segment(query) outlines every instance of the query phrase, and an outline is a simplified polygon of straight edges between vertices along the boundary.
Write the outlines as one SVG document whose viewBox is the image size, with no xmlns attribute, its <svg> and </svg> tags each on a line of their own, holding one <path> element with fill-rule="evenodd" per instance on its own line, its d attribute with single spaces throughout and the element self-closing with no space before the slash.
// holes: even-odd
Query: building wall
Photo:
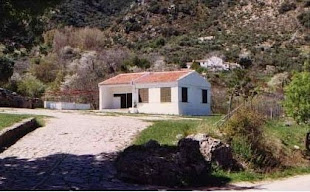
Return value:
<svg viewBox="0 0 310 192">
<path fill-rule="evenodd" d="M 179 114 L 178 105 L 178 87 L 174 86 L 176 87 L 171 87 L 171 102 L 167 103 L 162 103 L 160 100 L 160 87 L 149 87 L 149 102 L 147 103 L 138 103 L 138 112 L 141 113 L 160 114 L 164 114 L 177 115 Z"/>
<path fill-rule="evenodd" d="M 61 102 L 45 101 L 44 102 L 44 108 L 50 109 L 65 110 L 90 110 L 91 108 L 90 104 L 81 104 L 77 103 Z"/>
<path fill-rule="evenodd" d="M 211 85 L 202 77 L 197 73 L 195 72 L 181 79 L 178 83 L 179 109 L 179 114 L 184 115 L 210 115 L 211 113 Z M 188 102 L 183 104 L 182 100 L 182 87 L 184 87 L 188 88 Z M 202 103 L 202 91 L 203 89 L 208 90 L 208 103 L 206 104 Z"/>
<path fill-rule="evenodd" d="M 121 94 L 132 93 L 132 86 L 128 85 L 120 85 L 118 86 L 100 86 L 99 89 L 100 98 L 99 107 L 100 110 L 105 109 L 119 109 L 120 107 L 120 98 L 118 97 L 114 97 L 114 94 Z"/>
<path fill-rule="evenodd" d="M 160 114 L 183 115 L 211 115 L 211 85 L 202 77 L 198 73 L 194 72 L 180 79 L 178 82 L 168 83 L 159 83 L 141 84 L 122 86 L 118 85 L 114 86 L 100 86 L 100 109 L 120 109 L 120 103 L 119 98 L 114 98 L 113 95 L 123 93 L 133 93 L 133 106 L 137 105 L 138 113 Z M 161 103 L 160 98 L 160 87 L 171 87 L 171 103 Z M 139 103 L 138 92 L 140 88 L 149 88 L 149 103 Z M 182 103 L 182 87 L 188 87 L 188 103 Z M 208 103 L 203 105 L 202 101 L 202 89 L 208 90 Z"/>
</svg>

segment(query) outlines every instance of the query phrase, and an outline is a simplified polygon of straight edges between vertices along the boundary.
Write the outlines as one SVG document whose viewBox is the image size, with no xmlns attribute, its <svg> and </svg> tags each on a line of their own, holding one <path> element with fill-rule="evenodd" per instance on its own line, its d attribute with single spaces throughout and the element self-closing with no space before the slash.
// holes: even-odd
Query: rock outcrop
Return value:
<svg viewBox="0 0 310 192">
<path fill-rule="evenodd" d="M 199 150 L 199 142 L 189 139 L 186 141 L 180 142 L 177 147 L 171 146 L 161 146 L 155 141 L 151 141 L 144 145 L 140 146 L 131 146 L 124 150 L 119 156 L 116 161 L 116 168 L 118 173 L 118 177 L 123 180 L 136 183 L 167 186 L 171 187 L 180 186 L 196 185 L 206 180 L 211 171 L 211 166 L 210 162 L 205 161 Z M 195 148 L 191 148 L 192 146 L 196 146 Z"/>
<path fill-rule="evenodd" d="M 230 146 L 229 145 L 222 142 L 218 139 L 215 139 L 207 135 L 203 134 L 199 134 L 195 135 L 191 135 L 186 138 L 189 139 L 199 142 L 199 149 L 206 161 L 210 161 L 220 167 L 224 169 L 233 169 L 235 166 L 235 161 L 233 158 L 232 150 Z"/>
<path fill-rule="evenodd" d="M 197 135 L 192 135 L 180 140 L 177 146 L 171 146 L 161 145 L 156 141 L 152 140 L 145 144 L 137 146 L 138 145 L 131 146 L 124 150 L 118 157 L 116 161 L 116 167 L 119 178 L 126 181 L 143 184 L 159 185 L 172 187 L 177 186 L 190 186 L 203 184 L 207 184 L 210 177 L 211 169 L 211 163 L 215 163 L 219 166 L 225 169 L 231 169 L 234 165 L 231 148 L 227 145 L 218 140 L 203 134 L 199 134 Z"/>
<path fill-rule="evenodd" d="M 14 92 L 1 88 L 0 89 L 0 107 L 6 107 L 25 108 L 38 108 L 43 107 L 43 101 L 40 99 L 35 98 L 35 99 L 26 98 L 19 95 Z"/>
</svg>

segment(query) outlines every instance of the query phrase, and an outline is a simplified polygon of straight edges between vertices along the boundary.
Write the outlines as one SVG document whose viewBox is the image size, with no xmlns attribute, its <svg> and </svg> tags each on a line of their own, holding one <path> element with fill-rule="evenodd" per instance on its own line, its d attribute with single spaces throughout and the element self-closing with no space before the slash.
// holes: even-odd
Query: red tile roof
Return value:
<svg viewBox="0 0 310 192">
<path fill-rule="evenodd" d="M 99 84 L 101 85 L 105 85 L 124 84 L 130 84 L 131 82 L 140 83 L 153 83 L 174 82 L 183 77 L 194 71 L 189 70 L 185 70 L 183 71 L 179 71 L 159 72 L 151 72 L 133 73 L 121 74 L 114 77 L 106 80 Z"/>
<path fill-rule="evenodd" d="M 137 83 L 152 83 L 169 82 L 174 82 L 181 78 L 182 77 L 192 72 L 192 71 L 187 70 L 185 71 L 179 71 L 161 72 L 153 72 L 148 75 L 143 76 L 135 81 Z"/>
<path fill-rule="evenodd" d="M 144 73 L 128 73 L 126 74 L 121 74 L 106 80 L 100 83 L 100 85 L 105 85 L 122 84 L 129 84 L 133 81 L 141 77 L 142 76 L 146 74 Z"/>
</svg>

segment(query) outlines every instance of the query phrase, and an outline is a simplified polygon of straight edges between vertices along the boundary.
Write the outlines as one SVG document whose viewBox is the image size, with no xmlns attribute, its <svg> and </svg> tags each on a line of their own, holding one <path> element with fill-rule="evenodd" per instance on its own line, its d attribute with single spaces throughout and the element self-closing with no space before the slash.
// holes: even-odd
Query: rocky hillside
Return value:
<svg viewBox="0 0 310 192">
<path fill-rule="evenodd" d="M 10 66 L 13 60 L 15 64 L 15 72 L 6 86 L 14 91 L 18 91 L 19 83 L 25 75 L 32 80 L 36 79 L 41 91 L 43 82 L 46 90 L 52 92 L 70 89 L 81 90 L 89 89 L 93 90 L 97 89 L 96 83 L 120 72 L 124 72 L 148 70 L 169 70 L 184 67 L 186 62 L 216 55 L 228 62 L 235 62 L 249 68 L 249 74 L 253 76 L 256 81 L 266 81 L 264 70 L 272 68 L 274 72 L 282 72 L 296 70 L 301 70 L 303 64 L 309 61 L 310 49 L 309 45 L 310 39 L 310 0 L 242 0 L 238 1 L 228 0 L 124 0 L 64 0 L 40 2 L 35 1 L 28 5 L 10 0 L 6 0 L 0 7 L 2 16 L 1 22 L 0 41 L 0 60 L 3 66 Z M 209 73 L 208 77 L 213 81 L 220 82 L 226 79 L 226 75 Z"/>
</svg>

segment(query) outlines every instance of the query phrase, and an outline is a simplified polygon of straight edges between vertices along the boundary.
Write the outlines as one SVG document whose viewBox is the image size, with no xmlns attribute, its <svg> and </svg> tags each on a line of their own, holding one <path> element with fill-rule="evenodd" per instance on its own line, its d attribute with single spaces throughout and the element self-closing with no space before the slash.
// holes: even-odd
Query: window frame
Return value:
<svg viewBox="0 0 310 192">
<path fill-rule="evenodd" d="M 208 96 L 208 89 L 202 89 L 202 103 L 204 104 L 208 104 L 209 103 Z M 206 93 L 205 97 L 204 94 L 204 93 Z"/>
<path fill-rule="evenodd" d="M 181 102 L 184 103 L 188 103 L 188 87 L 181 87 Z M 187 90 L 184 92 L 182 91 Z M 183 94 L 186 93 L 185 95 Z"/>
<path fill-rule="evenodd" d="M 139 103 L 149 103 L 149 88 L 140 88 L 142 89 L 138 89 L 138 99 Z M 148 98 L 144 100 L 143 98 L 145 97 Z M 141 98 L 141 94 L 142 92 L 142 96 Z"/>
</svg>

